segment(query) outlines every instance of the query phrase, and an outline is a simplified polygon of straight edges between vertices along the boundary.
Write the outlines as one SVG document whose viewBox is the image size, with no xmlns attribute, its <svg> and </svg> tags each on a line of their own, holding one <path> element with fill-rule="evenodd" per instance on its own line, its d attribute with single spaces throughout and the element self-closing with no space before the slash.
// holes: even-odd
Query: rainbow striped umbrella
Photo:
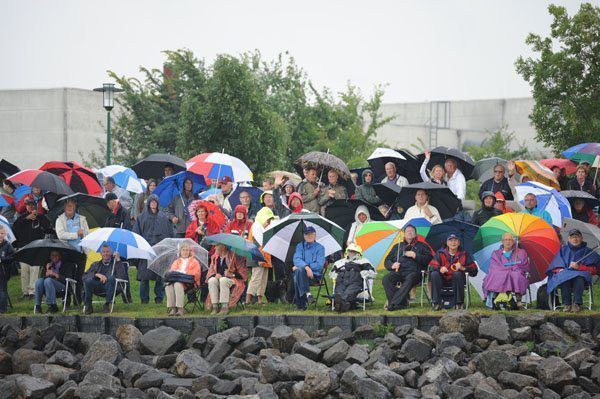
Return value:
<svg viewBox="0 0 600 399">
<path fill-rule="evenodd" d="M 600 143 L 581 143 L 570 148 L 562 152 L 564 156 L 575 162 L 588 162 L 591 166 L 595 162 L 597 157 L 600 156 Z"/>
<path fill-rule="evenodd" d="M 560 191 L 560 186 L 558 182 L 554 176 L 553 172 L 545 166 L 540 163 L 535 161 L 520 160 L 522 161 L 515 161 L 514 163 L 518 173 L 521 175 L 526 175 L 531 178 L 531 180 L 550 186 Z"/>
<path fill-rule="evenodd" d="M 392 247 L 404 239 L 403 229 L 406 225 L 410 224 L 416 227 L 418 239 L 424 242 L 428 234 L 432 224 L 424 218 L 416 218 L 414 219 L 409 219 L 393 221 L 383 221 L 369 222 L 363 225 L 359 232 L 355 236 L 356 243 L 363 249 L 363 254 L 372 264 L 377 266 L 377 269 L 384 269 L 385 259 Z"/>
<path fill-rule="evenodd" d="M 253 175 L 251 171 L 245 163 L 239 159 L 230 155 L 223 153 L 202 153 L 186 161 L 187 170 L 197 174 L 202 175 L 206 178 L 217 180 L 228 175 L 234 182 L 246 182 L 253 181 Z"/>
</svg>

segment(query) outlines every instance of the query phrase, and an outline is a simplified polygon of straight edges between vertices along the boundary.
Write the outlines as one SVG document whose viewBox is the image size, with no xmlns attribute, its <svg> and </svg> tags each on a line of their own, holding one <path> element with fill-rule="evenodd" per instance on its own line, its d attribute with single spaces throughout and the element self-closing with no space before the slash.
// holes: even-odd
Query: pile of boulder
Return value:
<svg viewBox="0 0 600 399">
<path fill-rule="evenodd" d="M 251 331 L 236 326 L 213 334 L 203 326 L 188 335 L 165 325 L 142 334 L 134 325 L 120 325 L 114 336 L 97 333 L 68 332 L 62 324 L 54 323 L 43 329 L 31 327 L 21 330 L 5 325 L 0 331 L 0 398 L 161 398 L 360 398 L 467 398 L 484 399 L 507 398 L 600 398 L 600 363 L 598 339 L 573 320 L 567 320 L 559 327 L 540 313 L 525 314 L 509 321 L 502 313 L 482 318 L 466 312 L 454 312 L 441 317 L 438 325 L 425 332 L 406 324 L 395 327 L 363 325 L 350 332 L 335 326 L 328 331 L 318 330 L 311 336 L 302 330 L 283 325 L 274 327 L 258 326 Z"/>
</svg>

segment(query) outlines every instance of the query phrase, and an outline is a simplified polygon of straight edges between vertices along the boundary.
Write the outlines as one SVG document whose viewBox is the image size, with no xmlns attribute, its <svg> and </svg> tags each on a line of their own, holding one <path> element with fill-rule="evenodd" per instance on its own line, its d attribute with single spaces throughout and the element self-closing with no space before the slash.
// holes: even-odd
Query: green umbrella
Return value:
<svg viewBox="0 0 600 399">
<path fill-rule="evenodd" d="M 257 246 L 253 243 L 236 234 L 221 233 L 219 234 L 211 235 L 204 238 L 203 243 L 216 245 L 221 244 L 226 246 L 236 254 L 251 260 L 261 261 L 265 261 L 264 257 Z"/>
</svg>

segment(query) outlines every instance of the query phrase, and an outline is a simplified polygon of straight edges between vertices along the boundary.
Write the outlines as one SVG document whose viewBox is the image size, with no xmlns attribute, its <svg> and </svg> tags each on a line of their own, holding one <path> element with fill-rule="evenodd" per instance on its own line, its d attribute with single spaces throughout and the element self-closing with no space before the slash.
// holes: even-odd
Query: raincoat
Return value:
<svg viewBox="0 0 600 399">
<path fill-rule="evenodd" d="M 477 211 L 473 214 L 472 223 L 476 225 L 480 226 L 487 222 L 490 218 L 504 214 L 501 210 L 495 208 L 496 198 L 490 191 L 486 197 L 482 198 L 481 203 L 482 201 L 482 207 Z M 491 195 L 494 199 L 491 207 L 485 207 L 484 202 L 485 198 Z"/>
<path fill-rule="evenodd" d="M 127 230 L 131 230 L 132 227 L 130 218 L 129 213 L 121 204 L 119 199 L 119 202 L 116 207 L 107 218 L 105 222 L 105 227 L 112 228 L 121 228 Z"/>
<path fill-rule="evenodd" d="M 528 209 L 526 208 L 520 212 L 524 213 L 528 213 L 534 216 L 540 217 L 541 218 L 545 221 L 551 226 L 553 225 L 551 215 L 544 209 L 542 209 L 536 206 L 536 207 L 532 209 Z"/>
<path fill-rule="evenodd" d="M 184 271 L 183 268 L 183 258 L 177 258 L 171 265 L 168 272 L 176 272 L 183 273 L 194 276 L 195 287 L 199 287 L 201 280 L 201 271 L 202 269 L 197 259 L 193 257 L 188 258 L 187 264 Z"/>
<path fill-rule="evenodd" d="M 288 208 L 290 209 L 292 213 L 297 213 L 301 212 L 305 209 L 309 210 L 310 209 L 305 208 L 304 203 L 302 196 L 299 193 L 295 192 L 290 195 L 290 197 L 288 201 Z M 294 198 L 298 198 L 301 202 L 301 206 L 298 207 L 293 209 L 291 203 L 292 205 L 292 201 Z M 315 212 L 319 214 L 319 211 Z"/>
<path fill-rule="evenodd" d="M 367 223 L 371 221 L 370 217 L 370 213 L 367 207 L 363 205 L 357 207 L 355 214 L 355 222 L 353 222 L 350 228 L 347 240 L 348 245 L 355 242 L 355 237 L 365 223 Z M 367 218 L 364 223 L 360 221 L 358 217 L 360 213 L 365 214 Z"/>
<path fill-rule="evenodd" d="M 466 269 L 465 271 L 472 277 L 476 276 L 478 272 L 478 268 L 470 254 L 459 248 L 458 252 L 454 256 L 453 261 L 451 255 L 447 247 L 443 247 L 437 251 L 429 264 L 429 271 L 433 271 L 438 270 L 442 267 L 446 267 L 448 271 L 441 275 L 445 281 L 450 281 L 454 272 L 463 273 L 462 271 L 453 270 L 451 266 L 458 262 Z"/>
<path fill-rule="evenodd" d="M 191 223 L 191 219 L 188 213 L 188 208 L 191 202 L 199 198 L 196 194 L 191 194 L 189 197 L 182 193 L 181 196 L 177 196 L 173 198 L 173 199 L 165 211 L 169 219 L 172 220 L 174 216 L 178 218 L 178 222 L 174 226 L 176 234 L 180 236 L 184 236 L 188 227 Z"/>
<path fill-rule="evenodd" d="M 525 294 L 530 282 L 526 276 L 530 269 L 529 259 L 525 250 L 521 248 L 514 249 L 510 252 L 509 259 L 504 255 L 501 247 L 492 253 L 491 260 L 488 272 L 483 281 L 483 290 L 486 297 L 489 292 L 501 293 L 506 292 L 511 292 L 522 295 Z"/>
<path fill-rule="evenodd" d="M 316 213 L 320 213 L 321 207 L 319 203 L 319 194 L 316 194 L 315 191 L 318 186 L 316 182 L 314 183 L 308 182 L 307 180 L 303 180 L 298 187 L 298 192 L 302 201 L 304 208 L 312 212 Z M 295 193 L 289 196 L 288 205 L 293 197 Z M 324 189 L 324 186 L 320 183 L 321 193 Z"/>
<path fill-rule="evenodd" d="M 242 257 L 239 257 L 229 250 L 226 256 L 227 269 L 235 275 L 234 279 L 235 285 L 231 288 L 230 299 L 228 306 L 230 308 L 234 307 L 238 302 L 242 295 L 245 289 L 248 276 L 248 270 L 246 266 L 246 259 Z M 206 281 L 217 274 L 217 266 L 219 257 L 218 253 L 211 256 L 209 268 L 207 272 Z M 207 309 L 211 307 L 210 294 L 206 300 L 205 305 Z"/>
<path fill-rule="evenodd" d="M 553 292 L 559 286 L 565 282 L 580 276 L 586 280 L 587 284 L 591 284 L 592 280 L 592 274 L 596 274 L 600 265 L 600 255 L 588 248 L 586 243 L 582 242 L 581 246 L 575 247 L 569 243 L 561 247 L 560 251 L 556 255 L 546 271 L 548 278 L 547 289 L 548 293 Z M 580 265 L 578 270 L 570 269 L 569 266 L 571 262 L 578 262 Z"/>
<path fill-rule="evenodd" d="M 585 206 L 582 210 L 582 212 L 577 212 L 573 207 L 572 210 L 572 218 L 581 221 L 585 223 L 589 223 L 598 226 L 600 222 L 599 222 L 598 218 L 593 210 L 591 209 L 586 205 Z"/>
<path fill-rule="evenodd" d="M 185 237 L 193 240 L 199 244 L 205 236 L 221 233 L 221 228 L 208 213 L 207 209 L 201 205 L 199 205 L 198 208 L 203 207 L 207 212 L 207 217 L 206 221 L 202 225 L 205 235 L 203 236 L 197 233 L 196 229 L 197 230 L 200 223 L 197 218 L 192 221 L 188 226 L 186 232 Z"/>
<path fill-rule="evenodd" d="M 369 169 L 365 169 L 362 173 L 362 181 L 365 183 L 357 187 L 355 194 L 356 199 L 359 199 L 364 201 L 377 207 L 381 202 L 376 193 L 371 181 L 371 184 L 365 182 L 365 176 L 369 173 L 373 176 L 373 172 Z"/>
<path fill-rule="evenodd" d="M 249 235 L 253 222 L 248 217 L 248 211 L 245 206 L 240 204 L 236 206 L 232 216 L 234 218 L 228 222 L 225 229 L 225 233 L 235 234 L 243 237 L 247 239 Z M 236 216 L 237 213 L 243 213 L 244 215 L 243 219 L 238 220 Z"/>
</svg>

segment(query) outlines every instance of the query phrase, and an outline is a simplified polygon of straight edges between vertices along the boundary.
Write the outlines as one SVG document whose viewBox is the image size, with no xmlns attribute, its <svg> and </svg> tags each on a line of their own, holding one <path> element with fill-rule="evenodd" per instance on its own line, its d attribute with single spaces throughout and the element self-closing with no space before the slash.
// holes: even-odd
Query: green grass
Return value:
<svg viewBox="0 0 600 399">
<path fill-rule="evenodd" d="M 352 316 L 399 315 L 440 315 L 447 311 L 433 312 L 426 299 L 423 300 L 422 308 L 419 301 L 421 293 L 420 286 L 417 291 L 417 302 L 411 304 L 408 309 L 392 312 L 388 312 L 383 309 L 386 299 L 381 280 L 387 271 L 379 271 L 375 280 L 373 292 L 375 299 L 374 304 L 367 304 L 366 312 L 361 309 L 348 312 L 343 314 Z M 133 304 L 124 304 L 119 296 L 117 296 L 113 316 L 141 318 L 146 317 L 167 317 L 166 298 L 162 305 L 153 304 L 153 282 L 151 282 L 151 303 L 142 305 L 139 299 L 139 284 L 135 277 L 136 272 L 135 268 L 130 268 L 130 279 L 132 286 Z M 284 304 L 250 305 L 244 309 L 238 308 L 232 310 L 230 315 L 327 315 L 338 314 L 331 311 L 331 306 L 325 303 L 325 298 L 319 298 L 317 309 L 312 306 L 306 311 L 297 311 L 294 305 Z M 9 308 L 7 315 L 28 316 L 33 315 L 34 300 L 21 299 L 20 276 L 13 276 L 8 285 L 9 294 L 14 308 Z M 486 308 L 476 291 L 472 287 L 470 298 L 471 298 L 470 311 L 477 314 L 488 314 L 497 313 Z M 188 313 L 188 317 L 203 317 L 208 316 L 209 310 L 197 310 L 192 313 Z M 501 313 L 515 315 L 524 312 L 539 311 L 536 309 L 519 311 L 506 311 Z M 600 303 L 600 290 L 594 288 L 594 303 Z M 596 308 L 591 311 L 581 311 L 585 315 L 591 315 L 600 314 Z M 66 314 L 83 314 L 80 310 L 73 307 Z M 101 305 L 95 304 L 95 314 L 99 314 Z M 317 287 L 312 287 L 311 291 L 316 297 Z M 332 288 L 331 282 L 328 278 L 328 287 Z M 47 307 L 43 304 L 44 312 Z M 320 293 L 324 294 L 324 288 Z"/>
</svg>

